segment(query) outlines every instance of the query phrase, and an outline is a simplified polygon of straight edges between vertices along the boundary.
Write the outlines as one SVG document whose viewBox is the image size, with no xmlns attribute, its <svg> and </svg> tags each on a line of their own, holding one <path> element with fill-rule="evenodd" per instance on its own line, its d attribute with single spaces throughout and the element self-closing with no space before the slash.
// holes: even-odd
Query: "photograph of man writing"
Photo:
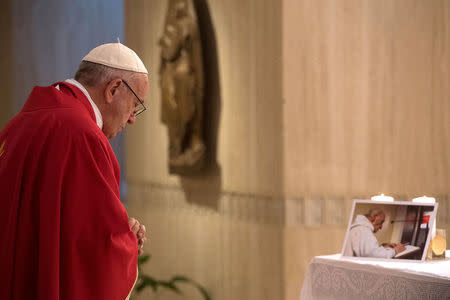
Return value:
<svg viewBox="0 0 450 300">
<path fill-rule="evenodd" d="M 361 215 L 357 215 L 349 230 L 347 240 L 344 251 L 344 256 L 365 257 L 388 258 L 386 259 L 392 258 L 397 254 L 405 250 L 405 246 L 400 243 L 384 243 L 380 245 L 375 235 L 382 227 L 386 217 L 385 212 L 381 209 L 370 209 L 367 214 Z"/>
</svg>

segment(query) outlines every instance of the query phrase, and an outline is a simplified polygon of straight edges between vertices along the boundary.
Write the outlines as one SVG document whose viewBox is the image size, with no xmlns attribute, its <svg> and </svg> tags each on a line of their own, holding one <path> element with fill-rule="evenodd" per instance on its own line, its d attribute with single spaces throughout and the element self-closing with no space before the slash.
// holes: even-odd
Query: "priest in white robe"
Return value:
<svg viewBox="0 0 450 300">
<path fill-rule="evenodd" d="M 344 252 L 344 256 L 365 257 L 388 258 L 393 258 L 396 254 L 405 250 L 405 247 L 400 243 L 397 244 L 391 243 L 380 246 L 377 239 L 374 234 L 381 229 L 385 219 L 385 214 L 383 210 L 379 209 L 374 209 L 369 211 L 366 215 L 357 215 L 354 222 L 351 226 L 346 243 Z"/>
</svg>

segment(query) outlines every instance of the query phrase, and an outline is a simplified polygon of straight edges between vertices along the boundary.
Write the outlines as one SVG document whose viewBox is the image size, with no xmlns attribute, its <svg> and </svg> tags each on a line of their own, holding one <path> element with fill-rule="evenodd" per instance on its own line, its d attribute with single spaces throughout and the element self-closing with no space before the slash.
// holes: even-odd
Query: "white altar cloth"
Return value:
<svg viewBox="0 0 450 300">
<path fill-rule="evenodd" d="M 450 260 L 416 261 L 394 260 L 379 260 L 367 258 L 348 258 L 338 254 L 327 256 L 317 256 L 310 262 L 308 271 L 303 284 L 300 300 L 319 299 L 343 299 L 347 300 L 358 299 L 368 299 L 372 300 L 381 299 L 418 299 L 441 300 L 450 299 Z"/>
</svg>

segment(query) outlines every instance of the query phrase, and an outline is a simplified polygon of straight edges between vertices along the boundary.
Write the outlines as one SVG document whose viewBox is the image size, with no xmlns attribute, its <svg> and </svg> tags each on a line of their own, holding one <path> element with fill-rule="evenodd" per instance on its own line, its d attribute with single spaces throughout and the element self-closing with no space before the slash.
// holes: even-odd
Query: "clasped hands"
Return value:
<svg viewBox="0 0 450 300">
<path fill-rule="evenodd" d="M 138 241 L 138 255 L 144 254 L 143 253 L 143 247 L 147 240 L 145 236 L 146 235 L 146 231 L 145 226 L 139 223 L 139 221 L 133 218 L 129 218 L 129 225 L 131 229 L 136 236 Z"/>
</svg>

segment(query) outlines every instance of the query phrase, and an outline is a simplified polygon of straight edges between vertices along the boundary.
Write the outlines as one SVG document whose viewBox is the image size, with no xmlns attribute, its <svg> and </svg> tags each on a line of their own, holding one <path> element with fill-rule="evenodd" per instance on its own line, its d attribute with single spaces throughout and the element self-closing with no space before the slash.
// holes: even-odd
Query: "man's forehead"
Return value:
<svg viewBox="0 0 450 300">
<path fill-rule="evenodd" d="M 137 83 L 139 84 L 140 88 L 144 89 L 148 89 L 149 83 L 148 76 L 145 74 L 139 74 L 136 79 Z"/>
<path fill-rule="evenodd" d="M 141 74 L 145 76 L 138 76 L 133 82 L 135 86 L 136 92 L 141 99 L 143 101 L 147 94 L 149 89 L 149 85 L 147 76 L 145 74 Z"/>
</svg>

